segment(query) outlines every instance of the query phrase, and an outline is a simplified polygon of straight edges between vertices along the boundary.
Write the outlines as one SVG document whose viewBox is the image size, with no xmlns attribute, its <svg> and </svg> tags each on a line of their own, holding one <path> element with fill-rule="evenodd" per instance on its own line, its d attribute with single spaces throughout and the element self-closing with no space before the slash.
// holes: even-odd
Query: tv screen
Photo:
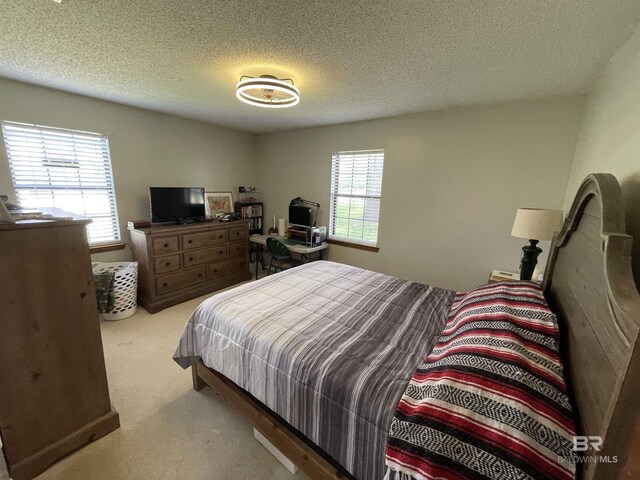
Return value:
<svg viewBox="0 0 640 480">
<path fill-rule="evenodd" d="M 204 187 L 150 187 L 150 197 L 151 217 L 153 223 L 162 223 L 201 220 L 205 219 Z"/>
<path fill-rule="evenodd" d="M 289 224 L 294 225 L 308 227 L 312 226 L 312 222 L 311 207 L 297 206 L 289 206 Z"/>
</svg>

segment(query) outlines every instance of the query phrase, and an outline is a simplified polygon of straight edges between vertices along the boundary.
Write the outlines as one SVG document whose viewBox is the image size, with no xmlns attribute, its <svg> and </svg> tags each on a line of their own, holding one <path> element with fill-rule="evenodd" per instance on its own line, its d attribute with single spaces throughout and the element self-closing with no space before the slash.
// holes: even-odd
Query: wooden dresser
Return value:
<svg viewBox="0 0 640 480">
<path fill-rule="evenodd" d="M 0 223 L 0 432 L 9 473 L 14 480 L 31 479 L 48 468 L 52 463 L 82 446 L 105 435 L 119 427 L 119 416 L 111 408 L 86 228 L 87 221 L 33 221 L 9 225 Z"/>
<path fill-rule="evenodd" d="M 130 230 L 135 259 L 139 262 L 138 303 L 151 313 L 155 313 L 167 307 L 204 294 L 250 279 L 249 266 L 249 221 L 245 220 L 223 223 L 215 221 L 206 223 L 181 226 L 153 226 L 149 228 Z"/>
</svg>

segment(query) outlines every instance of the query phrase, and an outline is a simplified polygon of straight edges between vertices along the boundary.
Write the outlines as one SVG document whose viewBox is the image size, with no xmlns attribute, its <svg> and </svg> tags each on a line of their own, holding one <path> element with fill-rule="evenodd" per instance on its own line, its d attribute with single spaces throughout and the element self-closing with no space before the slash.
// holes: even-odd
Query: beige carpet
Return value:
<svg viewBox="0 0 640 480">
<path fill-rule="evenodd" d="M 112 403 L 120 415 L 121 428 L 63 459 L 37 478 L 41 480 L 172 479 L 206 480 L 275 479 L 307 479 L 301 472 L 292 475 L 254 439 L 251 426 L 208 388 L 198 392 L 192 389 L 190 371 L 181 369 L 171 358 L 179 337 L 190 314 L 205 297 L 201 297 L 152 315 L 141 309 L 132 317 L 116 322 L 102 322 L 102 333 Z"/>
</svg>

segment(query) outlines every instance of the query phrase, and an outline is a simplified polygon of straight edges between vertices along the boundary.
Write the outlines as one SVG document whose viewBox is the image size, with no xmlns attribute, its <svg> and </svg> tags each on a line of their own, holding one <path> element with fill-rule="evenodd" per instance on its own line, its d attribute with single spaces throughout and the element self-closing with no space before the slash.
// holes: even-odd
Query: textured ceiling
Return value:
<svg viewBox="0 0 640 480">
<path fill-rule="evenodd" d="M 467 105 L 586 92 L 619 46 L 629 37 L 640 16 L 639 0 L 273 0 L 63 0 L 60 5 L 51 0 L 0 0 L 0 76 L 174 114 L 253 132 L 262 132 L 367 119 Z M 234 87 L 241 75 L 259 75 L 265 73 L 294 79 L 301 92 L 301 104 L 289 109 L 262 109 L 243 104 L 235 98 Z"/>
</svg>

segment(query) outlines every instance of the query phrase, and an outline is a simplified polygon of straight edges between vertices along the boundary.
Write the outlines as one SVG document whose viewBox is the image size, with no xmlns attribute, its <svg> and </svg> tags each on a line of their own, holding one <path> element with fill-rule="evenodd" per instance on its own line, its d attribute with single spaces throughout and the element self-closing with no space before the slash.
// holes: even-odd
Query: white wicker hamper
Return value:
<svg viewBox="0 0 640 480">
<path fill-rule="evenodd" d="M 108 271 L 115 272 L 114 283 L 114 291 L 115 303 L 114 308 L 110 313 L 101 313 L 101 318 L 108 321 L 125 319 L 133 315 L 137 309 L 137 280 L 138 262 L 92 262 L 92 269 L 95 274 L 103 273 Z"/>
</svg>

